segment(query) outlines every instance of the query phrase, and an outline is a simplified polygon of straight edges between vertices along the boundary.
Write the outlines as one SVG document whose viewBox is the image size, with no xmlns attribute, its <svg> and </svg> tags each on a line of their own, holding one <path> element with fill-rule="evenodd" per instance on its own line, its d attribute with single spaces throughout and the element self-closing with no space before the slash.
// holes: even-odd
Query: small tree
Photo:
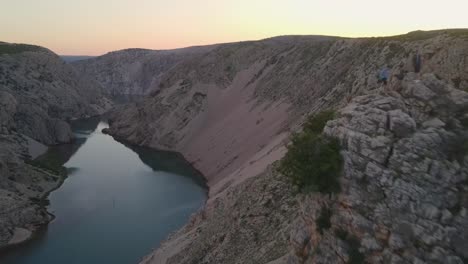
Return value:
<svg viewBox="0 0 468 264">
<path fill-rule="evenodd" d="M 309 132 L 316 134 L 320 134 L 322 133 L 325 126 L 328 121 L 334 119 L 335 115 L 334 111 L 327 110 L 329 111 L 323 111 L 318 113 L 313 116 L 310 116 L 305 124 L 304 123 L 303 129 L 304 131 Z"/>
<path fill-rule="evenodd" d="M 340 153 L 340 146 L 338 140 L 321 134 L 324 127 L 327 121 L 333 118 L 333 112 L 322 112 L 309 119 L 304 126 L 303 132 L 292 135 L 291 143 L 288 147 L 288 152 L 280 163 L 278 171 L 290 179 L 294 185 L 298 186 L 300 190 L 312 191 L 316 191 L 324 193 L 335 193 L 340 191 L 340 187 L 338 177 L 341 172 L 343 160 Z"/>
</svg>

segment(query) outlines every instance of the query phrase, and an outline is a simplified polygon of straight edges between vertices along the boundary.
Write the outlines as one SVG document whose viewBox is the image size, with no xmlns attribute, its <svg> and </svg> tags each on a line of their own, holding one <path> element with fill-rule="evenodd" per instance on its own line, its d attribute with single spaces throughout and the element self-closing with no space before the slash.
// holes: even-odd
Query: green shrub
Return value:
<svg viewBox="0 0 468 264">
<path fill-rule="evenodd" d="M 340 146 L 337 139 L 325 136 L 321 134 L 324 127 L 327 121 L 333 118 L 333 112 L 322 112 L 309 119 L 304 126 L 303 132 L 299 133 L 293 134 L 287 153 L 280 163 L 278 171 L 290 179 L 292 183 L 298 187 L 300 191 L 315 191 L 323 193 L 336 193 L 340 191 L 340 187 L 338 179 L 341 172 L 343 160 L 340 153 Z"/>
<path fill-rule="evenodd" d="M 307 121 L 304 125 L 304 131 L 316 134 L 321 134 L 325 126 L 328 121 L 334 119 L 335 115 L 335 111 L 322 111 L 313 116 L 309 117 Z"/>
<path fill-rule="evenodd" d="M 27 159 L 25 161 L 26 164 L 36 167 L 58 176 L 66 176 L 67 174 L 66 168 L 64 167 L 60 161 L 61 159 L 56 155 L 59 155 L 50 151 L 45 154 L 33 160 Z"/>
<path fill-rule="evenodd" d="M 321 208 L 320 214 L 318 218 L 316 220 L 317 231 L 319 231 L 319 233 L 323 235 L 323 231 L 326 230 L 328 230 L 331 226 L 331 221 L 330 221 L 332 214 L 332 210 L 325 206 Z"/>
</svg>

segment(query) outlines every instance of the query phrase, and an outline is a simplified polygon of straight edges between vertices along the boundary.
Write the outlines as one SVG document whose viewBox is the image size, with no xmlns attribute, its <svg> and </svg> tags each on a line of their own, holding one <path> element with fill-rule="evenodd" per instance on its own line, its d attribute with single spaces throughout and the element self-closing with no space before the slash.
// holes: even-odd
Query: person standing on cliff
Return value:
<svg viewBox="0 0 468 264">
<path fill-rule="evenodd" d="M 414 71 L 415 73 L 419 73 L 421 70 L 422 64 L 422 60 L 421 56 L 419 52 L 417 52 L 413 57 L 413 61 Z"/>
<path fill-rule="evenodd" d="M 386 67 L 383 67 L 379 73 L 378 78 L 378 83 L 384 82 L 382 83 L 385 85 L 387 85 L 389 78 L 389 71 L 388 67 L 384 66 Z"/>
</svg>

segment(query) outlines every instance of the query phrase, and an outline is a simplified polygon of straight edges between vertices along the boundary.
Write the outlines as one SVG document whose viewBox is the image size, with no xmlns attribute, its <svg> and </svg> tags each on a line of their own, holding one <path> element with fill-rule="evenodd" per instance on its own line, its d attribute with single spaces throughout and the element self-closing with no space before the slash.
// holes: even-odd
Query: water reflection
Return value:
<svg viewBox="0 0 468 264">
<path fill-rule="evenodd" d="M 186 176 L 197 184 L 204 187 L 206 186 L 206 181 L 202 174 L 194 169 L 192 165 L 187 161 L 184 158 L 180 153 L 159 150 L 157 151 L 148 147 L 132 145 L 124 142 L 122 142 L 125 146 L 134 151 L 144 163 L 156 171 L 160 171 L 167 172 L 179 175 Z"/>
</svg>

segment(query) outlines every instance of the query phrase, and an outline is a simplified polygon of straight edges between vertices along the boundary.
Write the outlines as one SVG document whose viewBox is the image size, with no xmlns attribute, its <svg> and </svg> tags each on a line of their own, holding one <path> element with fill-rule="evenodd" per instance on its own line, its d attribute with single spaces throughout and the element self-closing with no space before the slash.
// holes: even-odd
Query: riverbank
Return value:
<svg viewBox="0 0 468 264">
<path fill-rule="evenodd" d="M 20 197 L 27 197 L 24 199 L 10 199 L 17 205 L 7 204 L 0 208 L 17 208 L 23 211 L 28 211 L 28 204 L 34 206 L 33 212 L 26 214 L 26 221 L 19 221 L 11 220 L 8 226 L 10 230 L 7 241 L 0 245 L 0 255 L 5 255 L 11 250 L 20 247 L 42 235 L 43 231 L 47 229 L 48 224 L 55 219 L 55 215 L 48 211 L 49 199 L 49 195 L 62 186 L 68 175 L 68 171 L 62 166 L 73 153 L 66 153 L 64 158 L 60 149 L 64 147 L 71 146 L 75 149 L 79 147 L 81 143 L 75 136 L 69 143 L 64 143 L 52 146 L 46 146 L 27 136 L 16 134 L 3 137 L 9 137 L 12 144 L 4 149 L 9 154 L 14 156 L 13 161 L 23 170 L 18 170 L 16 176 L 12 175 L 8 177 L 12 179 L 20 178 L 21 182 L 15 182 L 17 186 L 21 183 L 26 186 L 20 188 L 16 186 L 16 195 Z M 10 210 L 9 212 L 4 214 L 14 215 L 21 214 Z M 13 193 L 6 196 L 14 198 Z M 40 221 L 34 218 L 41 216 Z M 96 115 L 87 119 L 99 117 Z M 32 175 L 30 179 L 26 177 Z"/>
<path fill-rule="evenodd" d="M 37 207 L 32 214 L 43 215 L 44 213 L 48 214 L 38 222 L 34 221 L 25 225 L 12 227 L 13 231 L 10 238 L 4 245 L 0 245 L 0 254 L 4 254 L 10 249 L 21 246 L 31 240 L 35 239 L 40 231 L 45 229 L 49 223 L 55 219 L 55 216 L 46 210 L 49 202 L 48 198 L 51 193 L 61 187 L 67 176 L 66 174 L 54 174 L 37 165 L 33 165 L 26 163 L 19 165 L 25 168 L 24 173 L 38 173 L 35 182 L 38 186 L 43 186 L 35 191 L 23 191 L 23 195 L 27 196 L 29 204 Z M 29 138 L 26 138 L 28 143 L 25 147 L 29 152 L 30 159 L 37 159 L 46 154 L 50 149 Z M 19 208 L 21 211 L 21 202 L 18 206 L 11 205 L 5 205 L 5 208 Z M 28 208 L 25 201 L 22 206 L 27 206 L 22 210 L 26 211 Z M 16 214 L 12 211 L 7 214 L 13 215 Z M 25 190 L 30 190 L 32 187 L 26 187 Z M 42 180 L 43 181 L 38 183 L 37 180 Z M 56 179 L 51 182 L 50 179 Z"/>
</svg>

